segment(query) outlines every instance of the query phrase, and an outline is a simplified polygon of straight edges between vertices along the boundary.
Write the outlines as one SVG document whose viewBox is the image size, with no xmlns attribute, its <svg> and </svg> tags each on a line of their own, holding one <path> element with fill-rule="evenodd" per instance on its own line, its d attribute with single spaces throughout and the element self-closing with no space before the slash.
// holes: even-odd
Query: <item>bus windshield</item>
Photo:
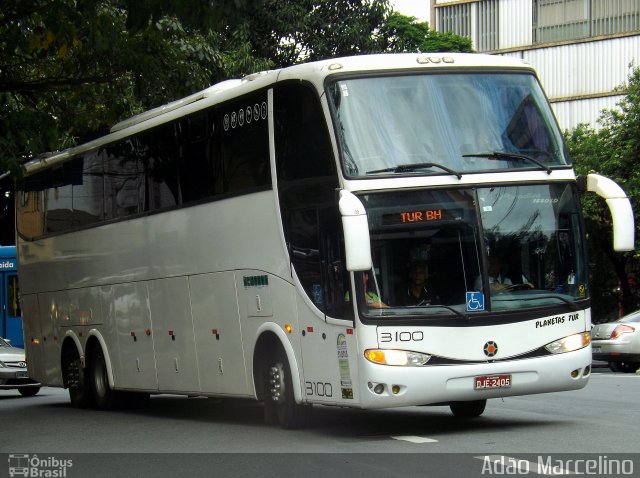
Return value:
<svg viewBox="0 0 640 478">
<path fill-rule="evenodd" d="M 340 141 L 344 174 L 348 177 L 371 178 L 396 174 L 457 174 L 518 168 L 546 168 L 567 166 L 569 162 L 561 135 L 547 101 L 535 77 L 531 74 L 501 73 L 466 73 L 427 74 L 341 79 L 329 84 L 329 96 L 334 111 L 337 135 Z"/>
<path fill-rule="evenodd" d="M 427 316 L 456 317 L 523 308 L 575 305 L 575 301 L 587 298 L 587 280 L 577 201 L 572 185 L 554 184 L 374 193 L 360 196 L 368 213 L 374 270 L 355 274 L 360 313 L 365 317 L 402 317 L 423 318 Z"/>
</svg>

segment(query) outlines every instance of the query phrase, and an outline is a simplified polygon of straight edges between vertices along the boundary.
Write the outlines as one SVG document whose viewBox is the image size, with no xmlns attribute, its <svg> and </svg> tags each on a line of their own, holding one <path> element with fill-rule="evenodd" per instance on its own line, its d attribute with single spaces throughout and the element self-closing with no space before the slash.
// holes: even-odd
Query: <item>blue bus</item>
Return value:
<svg viewBox="0 0 640 478">
<path fill-rule="evenodd" d="M 16 255 L 16 246 L 0 246 L 0 283 L 1 287 L 0 292 L 0 335 L 10 341 L 13 346 L 22 348 L 24 347 L 21 311 L 18 292 L 19 292 Z"/>
</svg>

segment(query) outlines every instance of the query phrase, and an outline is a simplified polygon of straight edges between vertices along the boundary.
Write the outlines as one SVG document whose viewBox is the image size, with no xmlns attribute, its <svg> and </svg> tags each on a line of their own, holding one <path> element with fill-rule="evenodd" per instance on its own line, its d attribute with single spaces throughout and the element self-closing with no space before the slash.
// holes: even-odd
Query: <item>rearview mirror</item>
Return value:
<svg viewBox="0 0 640 478">
<path fill-rule="evenodd" d="M 372 269 L 369 229 L 366 212 L 362 203 L 355 195 L 350 192 L 345 190 L 340 191 L 339 207 L 342 218 L 342 222 L 344 234 L 346 261 L 346 268 L 350 271 L 364 271 Z"/>
<path fill-rule="evenodd" d="M 614 242 L 613 249 L 616 251 L 629 251 L 634 250 L 635 232 L 634 216 L 630 201 L 626 194 L 619 185 L 610 179 L 594 173 L 590 173 L 586 177 L 579 177 L 579 183 L 580 189 L 593 192 L 605 199 L 611 213 L 613 226 L 613 234 Z"/>
</svg>

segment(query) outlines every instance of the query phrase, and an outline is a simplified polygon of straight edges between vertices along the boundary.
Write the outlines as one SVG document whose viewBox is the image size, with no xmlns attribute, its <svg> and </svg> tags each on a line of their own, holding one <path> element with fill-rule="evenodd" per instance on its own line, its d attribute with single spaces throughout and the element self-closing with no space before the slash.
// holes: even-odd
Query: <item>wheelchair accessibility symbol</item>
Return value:
<svg viewBox="0 0 640 478">
<path fill-rule="evenodd" d="M 466 292 L 466 302 L 467 306 L 466 308 L 468 312 L 477 311 L 484 311 L 485 307 L 484 302 L 484 294 L 480 292 Z"/>
</svg>

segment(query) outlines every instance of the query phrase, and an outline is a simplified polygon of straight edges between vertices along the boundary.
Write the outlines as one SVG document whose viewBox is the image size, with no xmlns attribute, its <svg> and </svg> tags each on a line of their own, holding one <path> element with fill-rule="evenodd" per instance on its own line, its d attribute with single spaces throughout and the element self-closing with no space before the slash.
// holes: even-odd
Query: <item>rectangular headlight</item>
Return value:
<svg viewBox="0 0 640 478">
<path fill-rule="evenodd" d="M 427 363 L 431 357 L 430 355 L 418 352 L 399 350 L 375 349 L 370 349 L 365 351 L 364 355 L 366 359 L 374 363 L 385 365 L 398 366 L 421 366 Z"/>
<path fill-rule="evenodd" d="M 546 350 L 553 354 L 565 353 L 581 349 L 589 345 L 591 341 L 590 332 L 583 332 L 569 336 L 568 336 L 548 344 L 545 346 Z"/>
</svg>

